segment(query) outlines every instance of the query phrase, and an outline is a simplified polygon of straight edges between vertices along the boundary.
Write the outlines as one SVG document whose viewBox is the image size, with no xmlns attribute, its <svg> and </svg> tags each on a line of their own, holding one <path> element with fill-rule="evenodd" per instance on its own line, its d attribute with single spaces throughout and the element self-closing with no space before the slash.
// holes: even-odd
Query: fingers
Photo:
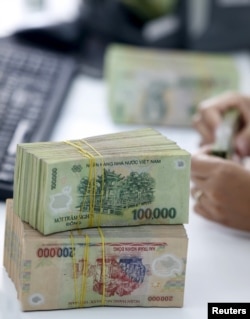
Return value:
<svg viewBox="0 0 250 319">
<path fill-rule="evenodd" d="M 199 107 L 202 111 L 206 111 L 207 109 L 214 108 L 221 114 L 225 112 L 227 110 L 231 108 L 238 108 L 241 112 L 245 118 L 246 120 L 250 120 L 250 97 L 234 92 L 227 92 L 208 99 L 202 102 L 201 103 Z M 211 119 L 213 119 L 212 116 Z"/>
<path fill-rule="evenodd" d="M 223 114 L 225 111 L 231 108 L 239 108 L 243 121 L 243 126 L 250 126 L 250 97 L 244 96 L 240 94 L 232 92 L 228 92 L 223 94 L 222 94 L 204 101 L 200 104 L 196 113 L 193 119 L 193 127 L 200 133 L 201 137 L 201 145 L 210 144 L 214 142 L 216 129 L 220 122 Z M 239 150 L 243 149 L 243 153 L 247 147 L 245 145 L 243 146 L 240 145 L 241 142 L 236 142 L 240 144 L 238 145 Z M 250 128 L 248 132 L 248 137 L 250 140 Z M 239 140 L 241 141 L 241 137 Z"/>
<path fill-rule="evenodd" d="M 193 186 L 191 189 L 191 194 L 194 199 L 193 211 L 201 216 L 215 222 L 228 226 L 240 229 L 250 229 L 249 204 L 249 178 L 242 169 L 239 161 L 231 161 L 210 155 L 213 141 L 214 143 L 215 133 L 225 111 L 231 108 L 239 108 L 242 119 L 242 125 L 234 140 L 237 155 L 242 158 L 250 154 L 250 98 L 233 93 L 228 93 L 218 97 L 204 101 L 200 106 L 194 118 L 193 125 L 201 135 L 201 145 L 203 145 L 196 154 L 192 154 L 191 167 L 191 179 Z M 249 224 L 245 222 L 248 215 Z M 246 185 L 245 189 L 240 186 Z"/>
<path fill-rule="evenodd" d="M 219 210 L 220 201 L 216 190 L 217 184 L 216 179 L 218 175 L 217 172 L 218 168 L 220 171 L 220 164 L 225 164 L 225 160 L 202 153 L 197 154 L 192 156 L 191 165 L 191 181 L 192 179 L 191 195 L 194 200 L 194 206 L 193 208 L 195 212 L 204 217 L 217 222 L 224 223 L 223 218 L 223 214 L 219 214 L 220 208 Z M 208 148 L 202 148 L 206 150 Z"/>
<path fill-rule="evenodd" d="M 218 168 L 218 165 L 224 164 L 225 160 L 218 157 L 212 156 L 204 152 L 209 152 L 210 149 L 208 145 L 208 147 L 204 147 L 199 153 L 192 155 L 191 162 L 191 178 L 194 179 L 205 179 L 211 176 L 212 172 Z"/>
<path fill-rule="evenodd" d="M 220 213 L 220 208 L 212 204 L 208 199 L 205 194 L 204 194 L 200 200 L 201 201 L 199 201 L 195 203 L 193 208 L 195 213 L 196 213 L 201 216 L 212 221 L 222 224 L 227 224 L 227 222 L 225 216 L 225 215 Z"/>
<path fill-rule="evenodd" d="M 210 144 L 214 141 L 215 137 L 215 131 L 220 121 L 221 117 L 220 113 L 214 108 L 210 108 L 204 107 L 201 106 L 199 110 L 195 115 L 193 118 L 192 126 L 200 133 L 201 137 L 201 145 Z"/>
<path fill-rule="evenodd" d="M 250 153 L 250 123 L 248 127 L 247 125 L 244 129 L 242 129 L 240 133 L 238 133 L 235 139 L 235 143 L 234 143 L 236 151 L 239 155 L 240 157 L 244 157 L 249 155 Z"/>
<path fill-rule="evenodd" d="M 229 93 L 210 98 L 201 102 L 195 115 L 193 119 L 193 126 L 201 135 L 202 139 L 201 144 L 208 144 L 213 142 L 216 128 L 219 124 L 221 120 L 221 116 L 223 112 L 224 112 L 226 108 L 232 107 L 233 103 L 231 95 Z"/>
<path fill-rule="evenodd" d="M 211 201 L 211 199 L 207 195 L 205 191 L 203 191 L 195 186 L 191 189 L 191 194 L 195 201 L 194 204 L 193 208 L 194 212 L 203 217 L 212 221 L 217 222 L 222 224 L 226 224 L 226 221 L 225 214 L 222 214 L 221 211 L 220 207 Z"/>
</svg>

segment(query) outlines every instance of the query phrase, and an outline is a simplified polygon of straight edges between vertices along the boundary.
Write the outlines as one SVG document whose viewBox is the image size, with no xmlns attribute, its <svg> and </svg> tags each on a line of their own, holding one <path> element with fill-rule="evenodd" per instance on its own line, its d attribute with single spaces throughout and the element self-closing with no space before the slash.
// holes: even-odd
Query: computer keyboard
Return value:
<svg viewBox="0 0 250 319">
<path fill-rule="evenodd" d="M 43 141 L 47 140 L 52 132 L 55 123 L 62 108 L 65 95 L 69 87 L 76 70 L 76 62 L 74 58 L 62 55 L 56 52 L 53 52 L 19 43 L 12 38 L 0 39 L 0 200 L 4 200 L 13 196 L 13 184 L 16 148 L 17 143 Z"/>
</svg>

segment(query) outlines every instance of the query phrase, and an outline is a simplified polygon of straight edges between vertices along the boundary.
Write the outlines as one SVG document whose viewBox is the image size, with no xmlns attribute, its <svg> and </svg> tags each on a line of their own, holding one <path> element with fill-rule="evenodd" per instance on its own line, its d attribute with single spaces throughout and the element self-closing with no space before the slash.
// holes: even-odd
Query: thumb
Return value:
<svg viewBox="0 0 250 319">
<path fill-rule="evenodd" d="M 235 140 L 235 147 L 238 154 L 242 157 L 250 155 L 250 126 L 247 126 L 237 134 L 237 136 Z"/>
</svg>

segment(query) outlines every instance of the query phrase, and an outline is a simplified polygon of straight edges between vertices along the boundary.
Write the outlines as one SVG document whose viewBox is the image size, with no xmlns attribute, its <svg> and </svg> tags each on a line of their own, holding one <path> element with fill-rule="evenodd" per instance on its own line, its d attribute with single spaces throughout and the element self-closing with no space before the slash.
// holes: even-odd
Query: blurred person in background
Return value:
<svg viewBox="0 0 250 319">
<path fill-rule="evenodd" d="M 250 96 L 243 95 L 238 93 L 229 92 L 204 101 L 199 105 L 198 110 L 194 117 L 193 124 L 194 128 L 198 131 L 201 137 L 200 148 L 197 153 L 192 156 L 191 177 L 193 184 L 191 189 L 191 193 L 195 200 L 194 211 L 204 217 L 229 227 L 241 230 L 250 231 L 250 170 L 244 165 L 244 161 L 250 154 Z M 234 138 L 233 142 L 236 156 L 232 160 L 224 159 L 211 155 L 212 146 L 215 139 L 215 133 L 218 126 L 222 119 L 224 113 L 231 108 L 237 108 L 240 113 L 240 126 Z"/>
</svg>

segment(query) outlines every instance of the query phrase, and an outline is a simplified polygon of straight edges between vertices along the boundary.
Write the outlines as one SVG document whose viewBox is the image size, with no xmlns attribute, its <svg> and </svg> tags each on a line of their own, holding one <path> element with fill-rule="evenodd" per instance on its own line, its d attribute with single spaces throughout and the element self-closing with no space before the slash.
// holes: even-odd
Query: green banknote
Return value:
<svg viewBox="0 0 250 319">
<path fill-rule="evenodd" d="M 111 45 L 108 49 L 105 58 L 105 77 L 107 85 L 107 91 L 108 105 L 112 117 L 115 122 L 122 123 L 130 123 L 168 125 L 186 126 L 190 126 L 192 122 L 192 117 L 196 110 L 198 104 L 205 99 L 223 92 L 227 90 L 238 90 L 240 83 L 239 73 L 234 55 L 225 54 L 186 52 L 174 50 L 163 50 L 141 48 L 125 45 Z"/>
<path fill-rule="evenodd" d="M 123 226 L 145 224 L 181 224 L 188 223 L 190 167 L 190 154 L 181 148 L 174 142 L 152 129 L 141 129 L 133 131 L 111 134 L 74 141 L 19 144 L 17 150 L 17 154 L 14 187 L 14 199 L 15 211 L 22 219 L 44 234 L 49 234 L 61 231 L 102 226 Z"/>
<path fill-rule="evenodd" d="M 4 256 L 4 265 L 16 288 L 23 311 L 62 309 L 99 306 L 148 307 L 183 307 L 188 239 L 183 225 L 147 225 L 131 227 L 94 228 L 90 229 L 57 233 L 49 236 L 44 236 L 22 221 L 13 211 L 12 200 L 8 200 L 6 206 L 6 222 Z"/>
</svg>

